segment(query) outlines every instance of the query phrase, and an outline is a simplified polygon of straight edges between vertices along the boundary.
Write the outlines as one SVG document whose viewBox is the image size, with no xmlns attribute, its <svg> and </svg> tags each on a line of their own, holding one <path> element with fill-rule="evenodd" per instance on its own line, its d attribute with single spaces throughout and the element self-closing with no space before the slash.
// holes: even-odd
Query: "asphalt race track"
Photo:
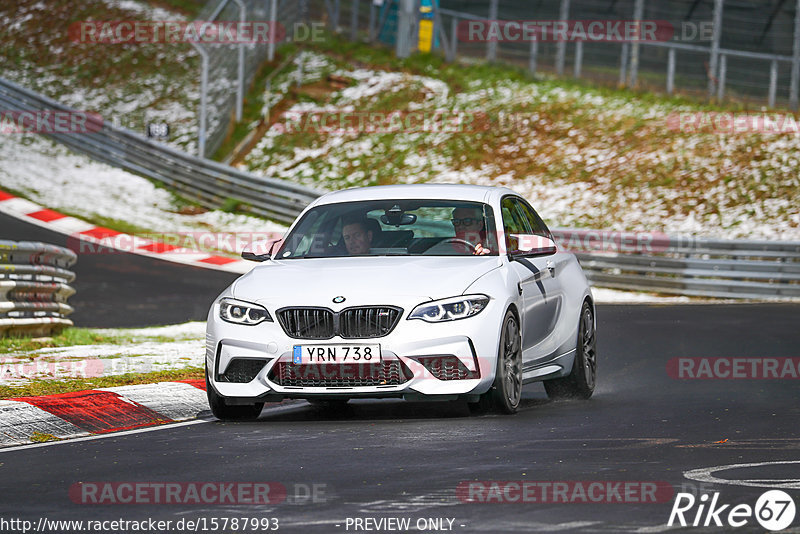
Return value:
<svg viewBox="0 0 800 534">
<path fill-rule="evenodd" d="M 153 431 L 0 452 L 0 506 L 3 517 L 91 520 L 202 519 L 207 527 L 218 518 L 278 518 L 280 532 L 368 532 L 419 532 L 433 524 L 455 532 L 665 532 L 675 495 L 656 503 L 619 502 L 610 503 L 558 502 L 465 503 L 456 488 L 469 481 L 521 481 L 547 483 L 567 481 L 667 482 L 675 492 L 719 494 L 719 503 L 755 505 L 759 496 L 772 486 L 784 488 L 797 501 L 800 496 L 800 397 L 797 380 L 677 380 L 667 375 L 667 361 L 677 357 L 798 357 L 800 310 L 798 305 L 755 305 L 599 306 L 599 387 L 591 401 L 548 401 L 540 384 L 527 388 L 521 411 L 515 416 L 470 416 L 460 404 L 414 404 L 397 401 L 358 401 L 337 413 L 326 413 L 303 402 L 265 409 L 258 422 L 220 423 L 204 412 L 199 424 L 158 428 Z M 275 482 L 284 485 L 290 498 L 274 505 L 142 504 L 74 504 L 69 497 L 70 486 L 79 482 L 190 482 Z M 712 473 L 724 482 L 700 484 L 683 476 L 686 470 L 777 461 L 774 465 L 729 469 Z M 374 528 L 380 518 L 409 519 L 410 529 L 384 528 Z M 731 532 L 729 526 L 685 529 L 692 532 Z M 766 532 L 753 520 L 735 532 Z M 800 532 L 799 517 L 785 532 Z M 695 518 L 696 507 L 686 514 L 689 522 Z M 425 523 L 439 517 L 442 523 Z"/>
<path fill-rule="evenodd" d="M 181 265 L 133 254 L 119 252 L 111 254 L 80 254 L 76 265 L 71 268 L 77 276 L 72 286 L 78 291 L 67 301 L 76 311 L 68 317 L 79 327 L 131 327 L 172 324 L 195 320 L 205 320 L 210 305 L 223 289 L 237 278 L 236 274 Z M 20 221 L 0 212 L 0 239 L 19 241 L 39 241 L 66 247 L 68 239 L 66 235 Z"/>
</svg>

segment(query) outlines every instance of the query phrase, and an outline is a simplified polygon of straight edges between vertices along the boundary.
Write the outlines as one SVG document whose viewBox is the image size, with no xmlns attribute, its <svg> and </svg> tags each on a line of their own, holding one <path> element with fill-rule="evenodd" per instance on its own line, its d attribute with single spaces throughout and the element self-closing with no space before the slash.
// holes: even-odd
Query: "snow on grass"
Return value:
<svg viewBox="0 0 800 534">
<path fill-rule="evenodd" d="M 192 340 L 203 339 L 205 335 L 206 322 L 201 322 L 194 321 L 180 324 L 151 327 L 126 329 L 122 328 L 93 329 L 98 335 L 119 336 L 128 336 L 140 340 L 144 340 L 156 338 L 170 338 L 176 340 Z"/>
<path fill-rule="evenodd" d="M 262 111 L 263 116 L 268 115 L 270 109 L 276 105 L 288 95 L 291 88 L 299 82 L 303 84 L 310 84 L 320 80 L 335 70 L 335 64 L 324 55 L 311 51 L 301 51 L 293 60 L 292 67 L 277 74 L 271 84 L 269 94 L 265 93 L 263 100 L 264 104 Z"/>
<path fill-rule="evenodd" d="M 66 212 L 83 219 L 114 226 L 114 222 L 130 225 L 141 231 L 165 233 L 190 232 L 232 232 L 241 233 L 286 231 L 282 225 L 245 215 L 223 212 L 218 210 L 192 215 L 180 214 L 173 195 L 165 189 L 157 187 L 149 180 L 72 152 L 41 137 L 29 135 L 0 135 L 0 188 L 5 187 L 23 195 L 30 200 L 53 210 Z"/>
<path fill-rule="evenodd" d="M 79 2 L 64 2 L 60 0 L 20 1 L 0 3 L 0 24 L 4 29 L 4 37 L 0 47 L 0 76 L 76 109 L 99 113 L 107 122 L 144 134 L 146 122 L 167 122 L 171 128 L 170 145 L 192 152 L 196 151 L 197 111 L 199 104 L 199 56 L 189 44 L 110 44 L 72 41 L 68 31 L 70 23 L 85 20 L 184 20 L 183 15 L 137 0 L 83 0 Z"/>
<path fill-rule="evenodd" d="M 136 373 L 203 368 L 205 348 L 205 322 L 192 322 L 176 325 L 135 329 L 93 329 L 98 336 L 117 338 L 113 343 L 56 347 L 5 353 L 0 360 L 0 386 L 21 386 L 35 379 L 90 378 Z"/>
<path fill-rule="evenodd" d="M 283 127 L 271 128 L 246 159 L 244 165 L 249 170 L 267 176 L 286 179 L 323 190 L 332 190 L 360 185 L 371 185 L 383 183 L 379 180 L 367 180 L 374 168 L 372 158 L 380 158 L 380 154 L 404 153 L 406 157 L 415 158 L 413 150 L 419 142 L 421 134 L 414 132 L 387 133 L 364 137 L 357 132 L 349 131 L 308 139 L 307 132 L 299 131 L 288 137 Z M 450 93 L 446 83 L 429 77 L 364 69 L 347 70 L 337 69 L 331 74 L 353 80 L 356 84 L 334 93 L 330 103 L 301 102 L 292 106 L 286 113 L 287 117 L 301 117 L 315 112 L 338 111 L 349 112 L 376 111 L 385 115 L 396 109 L 396 101 L 407 102 L 409 95 L 418 99 L 409 103 L 409 109 L 438 108 L 447 103 Z M 329 69 L 330 64 L 319 62 Z M 394 169 L 391 164 L 386 170 Z M 371 106 L 365 106 L 367 100 Z"/>
<path fill-rule="evenodd" d="M 131 0 L 102 0 L 107 6 L 143 15 L 144 19 L 158 21 L 184 21 L 185 17 L 181 14 L 142 2 Z"/>
<path fill-rule="evenodd" d="M 460 81 L 458 92 L 437 76 L 341 67 L 335 74 L 353 80 L 354 85 L 333 94 L 327 103 L 300 103 L 289 110 L 298 114 L 318 111 L 460 110 L 486 116 L 488 128 L 459 132 L 400 131 L 389 134 L 330 130 L 322 132 L 272 129 L 243 162 L 245 169 L 329 191 L 352 186 L 412 182 L 450 182 L 508 186 L 529 198 L 551 226 L 658 232 L 738 239 L 800 240 L 800 136 L 751 133 L 732 135 L 671 130 L 668 118 L 677 112 L 696 111 L 689 104 L 551 81 L 537 82 L 491 78 Z"/>
</svg>

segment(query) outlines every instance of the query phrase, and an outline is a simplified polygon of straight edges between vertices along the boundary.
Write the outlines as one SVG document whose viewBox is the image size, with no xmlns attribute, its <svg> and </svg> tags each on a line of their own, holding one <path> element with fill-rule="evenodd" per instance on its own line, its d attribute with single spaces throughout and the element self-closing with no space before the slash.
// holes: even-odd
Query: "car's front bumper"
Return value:
<svg viewBox="0 0 800 534">
<path fill-rule="evenodd" d="M 206 360 L 209 382 L 219 395 L 241 402 L 290 398 L 424 397 L 428 398 L 476 395 L 487 391 L 494 380 L 499 334 L 502 317 L 490 303 L 479 315 L 465 319 L 439 323 L 427 323 L 421 320 L 407 320 L 409 309 L 405 310 L 394 330 L 384 337 L 367 339 L 344 339 L 337 337 L 326 340 L 305 340 L 288 337 L 277 322 L 266 322 L 253 326 L 232 324 L 219 319 L 217 303 L 209 313 L 206 341 Z M 317 344 L 380 344 L 382 359 L 387 368 L 402 374 L 401 380 L 374 380 L 375 366 L 340 366 L 332 364 L 295 366 L 292 364 L 293 346 Z M 254 363 L 251 369 L 260 368 L 252 379 L 246 382 L 228 382 L 226 374 L 236 360 L 236 365 Z M 302 379 L 288 382 L 280 379 L 279 365 L 291 366 L 291 376 Z"/>
</svg>

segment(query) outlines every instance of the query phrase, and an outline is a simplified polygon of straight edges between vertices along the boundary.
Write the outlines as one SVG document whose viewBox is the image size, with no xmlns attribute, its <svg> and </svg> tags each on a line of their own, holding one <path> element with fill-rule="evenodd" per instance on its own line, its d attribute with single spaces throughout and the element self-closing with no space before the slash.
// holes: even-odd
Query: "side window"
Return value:
<svg viewBox="0 0 800 534">
<path fill-rule="evenodd" d="M 324 253 L 330 234 L 330 230 L 326 228 L 330 223 L 329 217 L 327 217 L 325 213 L 317 211 L 311 211 L 301 223 L 301 230 L 295 233 L 292 242 L 285 241 L 279 252 L 281 257 L 285 257 L 287 251 L 291 253 L 289 257 L 300 257 L 318 255 Z"/>
<path fill-rule="evenodd" d="M 504 199 L 501 204 L 504 230 L 507 234 L 521 234 L 530 233 L 525 216 L 521 211 L 517 202 L 512 198 L 509 197 Z"/>
<path fill-rule="evenodd" d="M 542 219 L 528 203 L 524 201 L 518 200 L 517 202 L 521 210 L 525 215 L 525 217 L 532 231 L 532 233 L 537 235 L 550 238 L 551 235 Z"/>
<path fill-rule="evenodd" d="M 517 249 L 518 245 L 515 239 L 509 237 L 513 234 L 523 234 L 530 233 L 527 227 L 526 220 L 517 203 L 513 198 L 507 197 L 502 200 L 501 204 L 503 225 L 503 229 L 505 236 L 506 246 L 509 251 Z"/>
</svg>

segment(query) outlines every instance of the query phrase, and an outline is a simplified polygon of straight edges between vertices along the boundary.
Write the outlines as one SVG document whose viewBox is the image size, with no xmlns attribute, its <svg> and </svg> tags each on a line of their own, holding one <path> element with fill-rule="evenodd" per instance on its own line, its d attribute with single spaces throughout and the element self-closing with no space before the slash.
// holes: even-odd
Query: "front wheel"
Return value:
<svg viewBox="0 0 800 534">
<path fill-rule="evenodd" d="M 549 398 L 553 399 L 568 398 L 590 399 L 595 389 L 597 366 L 597 358 L 595 324 L 592 310 L 588 303 L 584 301 L 579 322 L 576 353 L 571 373 L 566 377 L 544 381 L 544 386 Z"/>
<path fill-rule="evenodd" d="M 225 421 L 254 420 L 258 418 L 264 406 L 263 402 L 257 403 L 250 405 L 230 405 L 226 404 L 224 398 L 217 394 L 211 385 L 206 372 L 206 388 L 208 401 L 213 415 L 220 420 Z"/>
<path fill-rule="evenodd" d="M 483 394 L 477 402 L 468 404 L 470 409 L 473 413 L 480 413 L 488 411 L 493 408 L 500 413 L 511 414 L 517 413 L 521 399 L 522 381 L 521 344 L 519 323 L 515 315 L 509 310 L 504 318 L 498 350 L 496 374 L 494 382 L 490 390 Z"/>
</svg>

